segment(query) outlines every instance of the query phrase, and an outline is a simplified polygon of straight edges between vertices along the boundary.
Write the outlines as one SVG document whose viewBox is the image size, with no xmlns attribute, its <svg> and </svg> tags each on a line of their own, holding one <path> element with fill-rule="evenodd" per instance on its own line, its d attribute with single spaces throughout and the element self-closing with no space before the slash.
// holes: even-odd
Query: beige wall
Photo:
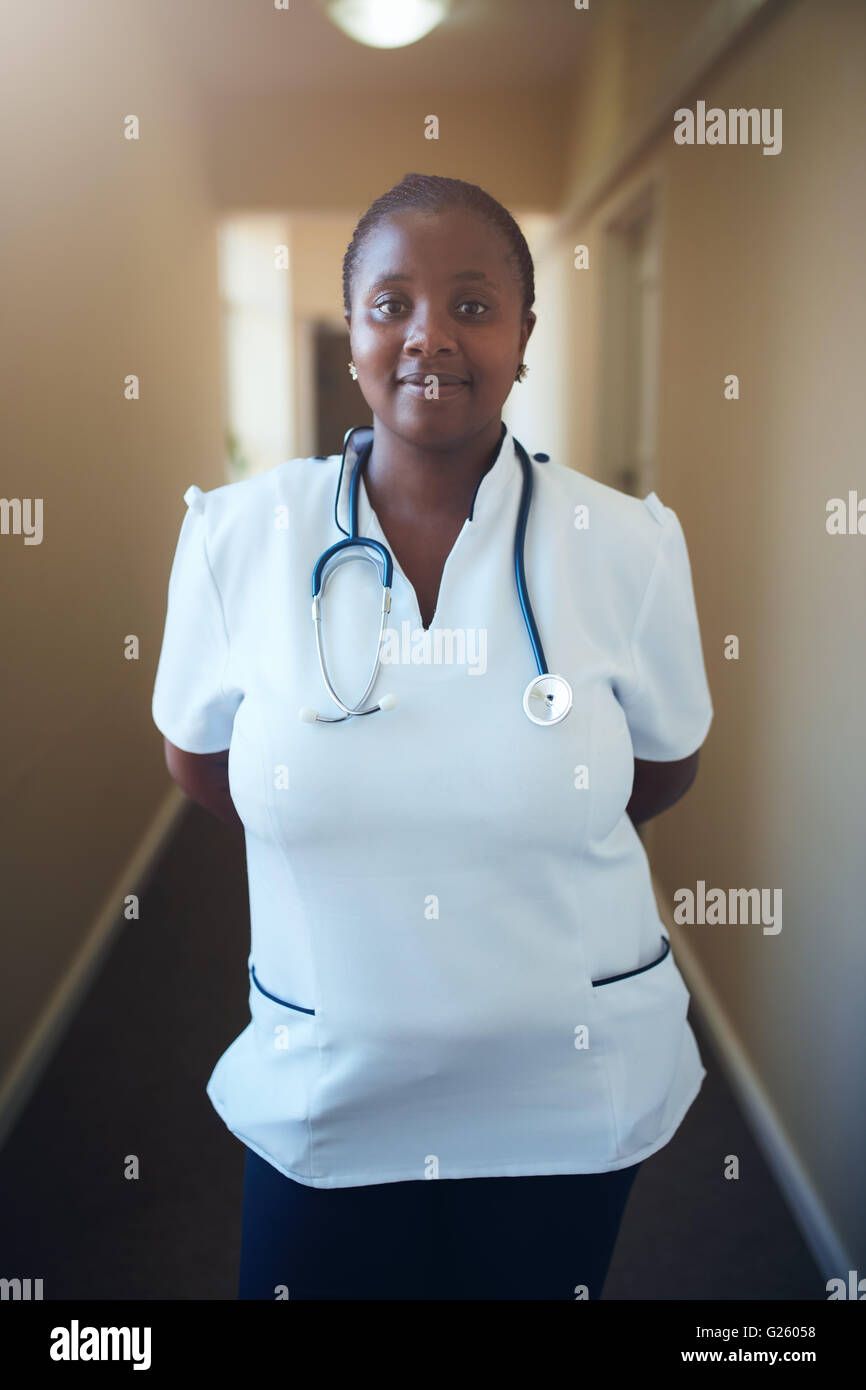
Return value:
<svg viewBox="0 0 866 1390">
<path fill-rule="evenodd" d="M 543 259 L 539 278 L 556 277 L 568 294 L 566 349 L 571 389 L 559 394 L 558 437 L 569 442 L 568 462 L 586 472 L 595 471 L 600 391 L 597 366 L 603 230 L 614 209 L 654 178 L 660 186 L 663 234 L 658 494 L 681 517 L 690 552 L 715 715 L 694 789 L 651 828 L 652 862 L 670 908 L 678 886 L 781 888 L 784 926 L 776 937 L 750 925 L 682 926 L 676 940 L 716 997 L 799 1161 L 853 1258 L 866 1259 L 866 1066 L 862 1004 L 866 964 L 866 910 L 863 692 L 866 687 L 866 537 L 829 537 L 824 529 L 826 500 L 863 486 L 864 228 L 866 221 L 862 134 L 866 120 L 866 10 L 860 4 L 804 2 L 790 6 L 716 71 L 685 104 L 783 108 L 783 150 L 769 157 L 756 148 L 679 147 L 666 131 L 588 215 L 571 224 Z M 617 46 L 617 6 L 597 23 L 600 63 L 588 62 L 578 104 L 570 196 L 603 164 L 611 141 L 625 130 L 606 83 L 629 56 Z M 575 242 L 586 242 L 596 257 L 592 272 L 565 271 Z M 740 375 L 741 400 L 723 400 L 723 377 Z M 740 661 L 724 660 L 723 639 L 739 634 Z M 618 78 L 620 93 L 630 90 L 629 67 Z"/>
<path fill-rule="evenodd" d="M 364 210 L 374 196 L 390 187 L 409 171 L 436 173 L 478 182 L 482 180 L 501 201 L 548 208 L 557 206 L 566 159 L 561 133 L 568 123 L 568 92 L 547 86 L 523 91 L 517 104 L 513 83 L 502 81 L 468 95 L 438 90 L 434 81 L 426 91 L 414 89 L 380 98 L 335 90 L 322 99 L 319 116 L 308 92 L 271 94 L 252 104 L 247 98 L 218 99 L 207 107 L 209 172 L 216 199 L 223 205 L 249 207 L 288 205 L 320 211 Z M 437 141 L 423 138 L 425 115 L 437 114 L 441 129 Z"/>
<path fill-rule="evenodd" d="M 104 0 L 77 7 L 52 0 L 38 6 L 17 5 L 0 51 L 0 158 L 7 190 L 0 227 L 4 413 L 3 496 L 43 498 L 44 540 L 30 547 L 14 536 L 1 537 L 4 601 L 0 609 L 4 671 L 0 800 L 3 823 L 3 951 L 0 1061 L 8 1067 L 80 948 L 118 874 L 138 845 L 168 788 L 160 736 L 150 721 L 149 706 L 164 617 L 168 574 L 190 482 L 208 488 L 224 480 L 215 225 L 205 184 L 196 122 L 166 51 L 152 44 L 141 6 Z M 124 140 L 121 121 L 132 112 L 141 118 L 141 139 Z M 141 400 L 123 400 L 124 377 L 139 374 Z M 126 635 L 140 638 L 140 660 L 124 660 Z"/>
</svg>

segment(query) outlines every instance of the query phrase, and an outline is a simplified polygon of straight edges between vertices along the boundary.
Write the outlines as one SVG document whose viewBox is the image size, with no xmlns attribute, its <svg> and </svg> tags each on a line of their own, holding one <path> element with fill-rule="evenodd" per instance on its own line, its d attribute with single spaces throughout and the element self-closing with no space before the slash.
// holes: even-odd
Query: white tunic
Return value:
<svg viewBox="0 0 866 1390">
<path fill-rule="evenodd" d="M 525 717 L 521 696 L 536 667 L 516 591 L 513 542 L 523 474 L 508 429 L 445 565 L 425 661 L 418 601 L 395 556 L 389 645 L 370 703 L 393 691 L 397 708 L 333 724 L 300 722 L 300 706 L 339 715 L 320 678 L 311 615 L 311 575 L 319 554 L 342 537 L 333 517 L 340 458 L 291 460 L 252 478 L 204 492 L 191 486 L 170 579 L 165 631 L 153 696 L 153 721 L 171 743 L 196 754 L 228 749 L 230 791 L 245 828 L 251 920 L 249 1024 L 219 1058 L 206 1091 L 229 1130 L 281 1172 L 311 1187 L 341 1187 L 419 1179 L 596 1172 L 632 1165 L 669 1142 L 706 1075 L 686 1015 L 689 995 L 662 931 L 644 848 L 625 810 L 633 784 L 633 759 L 680 760 L 702 745 L 712 718 L 687 550 L 679 519 L 655 497 L 635 499 L 553 461 L 533 461 L 533 494 L 525 541 L 525 578 L 549 668 L 570 680 L 575 703 L 562 723 L 539 726 Z M 381 586 L 375 567 L 358 559 L 334 569 L 323 599 L 323 641 L 334 688 L 351 705 L 367 687 L 378 635 Z M 387 541 L 361 483 L 359 534 Z M 349 494 L 344 476 L 338 512 L 346 525 Z"/>
</svg>

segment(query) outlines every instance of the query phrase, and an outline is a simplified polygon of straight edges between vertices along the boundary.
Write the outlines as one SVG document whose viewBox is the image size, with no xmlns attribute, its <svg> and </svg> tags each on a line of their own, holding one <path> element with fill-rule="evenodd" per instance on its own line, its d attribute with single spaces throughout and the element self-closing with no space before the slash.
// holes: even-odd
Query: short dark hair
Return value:
<svg viewBox="0 0 866 1390">
<path fill-rule="evenodd" d="M 343 260 L 342 275 L 344 309 L 350 313 L 352 280 L 363 243 L 377 225 L 389 216 L 409 211 L 437 211 L 452 207 L 474 212 L 502 234 L 507 243 L 509 256 L 522 290 L 522 314 L 525 319 L 534 302 L 535 294 L 533 261 L 526 241 L 517 223 L 505 207 L 479 186 L 458 179 L 408 172 L 402 180 L 374 201 L 358 222 Z"/>
</svg>

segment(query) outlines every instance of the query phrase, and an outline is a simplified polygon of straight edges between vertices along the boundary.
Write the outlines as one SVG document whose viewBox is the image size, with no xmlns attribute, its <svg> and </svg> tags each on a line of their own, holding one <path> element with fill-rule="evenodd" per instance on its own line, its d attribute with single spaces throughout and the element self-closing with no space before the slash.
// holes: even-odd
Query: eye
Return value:
<svg viewBox="0 0 866 1390">
<path fill-rule="evenodd" d="M 487 309 L 486 305 L 479 301 L 463 301 L 458 307 L 462 308 L 466 305 L 469 305 L 483 312 Z M 480 314 L 473 313 L 467 316 L 479 317 Z"/>
<path fill-rule="evenodd" d="M 397 305 L 398 309 L 402 307 L 401 301 L 393 297 L 389 297 L 382 301 L 379 301 L 376 305 L 376 309 L 384 310 L 386 305 L 391 304 Z M 385 317 L 392 317 L 396 314 L 386 313 Z"/>
</svg>

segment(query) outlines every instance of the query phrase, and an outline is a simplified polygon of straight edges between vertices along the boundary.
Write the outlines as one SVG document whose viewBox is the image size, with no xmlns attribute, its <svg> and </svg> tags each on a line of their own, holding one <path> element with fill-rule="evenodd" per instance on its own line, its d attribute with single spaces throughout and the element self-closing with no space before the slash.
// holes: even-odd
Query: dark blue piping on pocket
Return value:
<svg viewBox="0 0 866 1390">
<path fill-rule="evenodd" d="M 664 945 L 661 955 L 651 962 L 634 970 L 591 982 L 594 987 L 604 985 L 631 977 L 653 968 L 663 961 L 670 951 L 670 944 L 669 939 L 662 935 L 661 939 Z"/>
<path fill-rule="evenodd" d="M 306 1008 L 289 1002 L 273 994 L 262 986 L 255 973 L 254 967 L 250 966 L 250 974 L 254 984 L 262 994 L 281 1005 L 288 1008 L 311 1015 L 315 1015 L 315 1010 Z"/>
</svg>

